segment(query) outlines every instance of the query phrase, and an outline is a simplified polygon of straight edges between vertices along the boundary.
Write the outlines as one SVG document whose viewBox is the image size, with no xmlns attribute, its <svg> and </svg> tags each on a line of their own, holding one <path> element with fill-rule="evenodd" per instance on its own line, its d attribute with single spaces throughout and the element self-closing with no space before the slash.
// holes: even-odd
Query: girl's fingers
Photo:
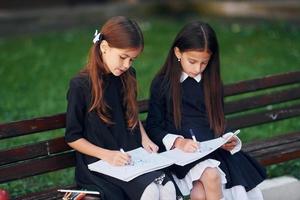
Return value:
<svg viewBox="0 0 300 200">
<path fill-rule="evenodd" d="M 190 146 L 193 152 L 198 150 L 198 146 L 197 142 L 192 141 L 194 142 L 190 143 Z"/>
<path fill-rule="evenodd" d="M 198 150 L 196 148 L 192 147 L 190 150 L 190 152 L 196 152 Z"/>
<path fill-rule="evenodd" d="M 145 147 L 146 151 L 150 153 L 156 153 L 158 150 L 158 146 L 154 144 L 149 144 L 149 145 Z"/>
<path fill-rule="evenodd" d="M 118 164 L 122 166 L 125 165 L 129 164 L 130 162 L 130 160 L 124 158 L 120 158 L 118 161 Z"/>
<path fill-rule="evenodd" d="M 119 152 L 121 153 L 119 154 L 121 158 L 128 160 L 132 158 L 131 157 L 128 153 L 123 153 Z"/>
<path fill-rule="evenodd" d="M 222 146 L 225 150 L 230 151 L 237 145 L 237 142 L 235 141 L 231 141 L 233 142 L 229 142 L 225 144 Z"/>
<path fill-rule="evenodd" d="M 234 142 L 232 142 L 228 144 L 225 145 L 230 148 L 234 148 L 237 144 L 237 143 L 233 141 Z"/>
<path fill-rule="evenodd" d="M 152 151 L 152 150 L 151 146 L 146 146 L 146 148 L 145 148 L 147 152 L 151 153 Z"/>
<path fill-rule="evenodd" d="M 145 150 L 150 153 L 154 152 L 153 151 L 151 146 L 149 145 L 145 147 Z"/>
<path fill-rule="evenodd" d="M 198 149 L 198 143 L 197 142 L 193 142 L 193 144 L 192 144 L 194 148 Z"/>
<path fill-rule="evenodd" d="M 151 151 L 155 153 L 158 152 L 159 147 L 157 145 L 154 145 L 150 148 L 153 150 Z"/>
<path fill-rule="evenodd" d="M 129 164 L 131 161 L 131 157 L 128 153 L 127 156 L 123 159 L 125 160 L 123 160 L 125 164 Z"/>
<path fill-rule="evenodd" d="M 117 153 L 115 156 L 113 160 L 113 164 L 120 166 L 125 165 L 131 162 L 131 156 L 129 154 L 120 152 L 121 153 Z"/>
<path fill-rule="evenodd" d="M 229 140 L 228 141 L 226 144 L 235 143 L 237 143 L 237 138 L 235 137 L 233 137 Z"/>
<path fill-rule="evenodd" d="M 151 153 L 155 152 L 154 147 L 150 146 L 149 147 L 149 151 L 147 151 Z"/>
<path fill-rule="evenodd" d="M 189 139 L 185 140 L 184 149 L 183 147 L 184 151 L 189 152 L 194 152 L 198 150 L 198 143 L 192 140 Z"/>
</svg>

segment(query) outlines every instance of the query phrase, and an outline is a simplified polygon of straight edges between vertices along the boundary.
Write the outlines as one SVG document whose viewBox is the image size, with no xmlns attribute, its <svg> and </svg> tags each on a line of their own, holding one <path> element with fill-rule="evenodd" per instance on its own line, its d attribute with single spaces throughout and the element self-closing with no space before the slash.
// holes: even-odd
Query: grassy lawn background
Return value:
<svg viewBox="0 0 300 200">
<path fill-rule="evenodd" d="M 31 118 L 65 112 L 66 106 L 65 98 L 69 80 L 83 67 L 86 61 L 88 51 L 91 45 L 95 27 L 87 27 L 83 29 L 77 29 L 64 32 L 53 32 L 35 35 L 4 38 L 0 38 L 0 123 Z M 206 19 L 213 27 L 217 33 L 221 51 L 222 76 L 225 84 L 247 79 L 255 78 L 277 73 L 300 70 L 300 27 L 286 22 L 264 22 L 246 23 L 213 19 Z M 145 36 L 145 48 L 143 53 L 134 64 L 137 71 L 139 90 L 139 99 L 143 99 L 148 97 L 151 80 L 163 63 L 170 46 L 176 34 L 185 22 L 197 18 L 191 17 L 176 19 L 167 19 L 155 18 L 139 20 Z M 23 181 L 16 181 L 6 184 L 0 184 L 0 188 L 6 188 L 14 195 L 34 191 L 47 185 L 65 185 L 73 182 L 73 169 L 31 178 L 27 178 Z M 299 117 L 295 119 L 244 129 L 240 135 L 243 141 L 249 141 L 253 139 L 270 137 L 288 131 L 299 130 Z M 12 140 L 1 141 L 0 149 L 11 147 L 21 144 L 34 142 L 63 135 L 64 129 L 40 134 L 35 134 Z M 291 174 L 300 178 L 299 169 L 300 161 L 296 160 L 281 164 L 268 167 L 269 176 L 276 176 L 286 174 Z"/>
</svg>

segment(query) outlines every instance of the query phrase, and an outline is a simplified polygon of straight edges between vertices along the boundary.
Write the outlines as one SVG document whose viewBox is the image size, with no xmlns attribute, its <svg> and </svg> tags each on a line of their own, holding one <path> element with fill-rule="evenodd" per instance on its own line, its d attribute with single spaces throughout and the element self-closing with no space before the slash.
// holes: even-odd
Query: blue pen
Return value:
<svg viewBox="0 0 300 200">
<path fill-rule="evenodd" d="M 194 142 L 198 142 L 197 141 L 192 129 L 189 129 L 191 135 Z"/>
</svg>

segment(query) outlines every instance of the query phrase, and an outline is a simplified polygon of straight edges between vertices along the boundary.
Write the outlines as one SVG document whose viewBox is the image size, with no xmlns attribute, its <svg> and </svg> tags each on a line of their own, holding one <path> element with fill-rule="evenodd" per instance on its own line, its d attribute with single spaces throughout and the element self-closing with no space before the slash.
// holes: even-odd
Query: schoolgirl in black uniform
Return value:
<svg viewBox="0 0 300 200">
<path fill-rule="evenodd" d="M 159 145 L 160 150 L 167 149 L 178 148 L 188 152 L 196 151 L 198 147 L 198 143 L 191 138 L 194 133 L 197 141 L 203 141 L 212 139 L 221 136 L 227 132 L 224 114 L 223 103 L 223 88 L 220 76 L 220 69 L 218 44 L 215 32 L 208 24 L 197 21 L 188 24 L 179 32 L 172 45 L 164 65 L 154 79 L 151 86 L 149 108 L 147 120 L 147 131 L 150 137 L 155 143 Z M 209 199 L 244 200 L 258 200 L 263 198 L 260 192 L 256 186 L 266 178 L 265 171 L 256 161 L 240 150 L 241 143 L 238 137 L 234 137 L 225 145 L 211 154 L 200 160 L 182 167 L 174 165 L 171 169 L 174 175 L 174 179 L 184 195 L 190 194 L 192 199 Z"/>
<path fill-rule="evenodd" d="M 102 199 L 117 200 L 128 199 L 132 200 L 159 199 L 172 200 L 176 199 L 175 188 L 173 182 L 161 171 L 155 171 L 140 176 L 128 182 L 122 181 L 99 173 L 93 172 L 88 169 L 87 165 L 101 159 L 113 165 L 120 166 L 130 163 L 130 155 L 120 152 L 120 148 L 128 151 L 142 146 L 149 151 L 155 152 L 159 149 L 148 137 L 141 124 L 138 119 L 137 94 L 135 71 L 131 66 L 134 59 L 140 54 L 143 49 L 143 37 L 141 31 L 136 22 L 124 17 L 119 17 L 114 17 L 107 21 L 102 28 L 100 33 L 95 33 L 94 43 L 91 48 L 89 58 L 85 68 L 75 77 L 70 81 L 70 85 L 67 96 L 68 102 L 66 121 L 66 130 L 65 139 L 71 147 L 76 150 L 76 168 L 75 173 L 76 181 L 79 187 L 86 189 L 99 191 Z"/>
</svg>

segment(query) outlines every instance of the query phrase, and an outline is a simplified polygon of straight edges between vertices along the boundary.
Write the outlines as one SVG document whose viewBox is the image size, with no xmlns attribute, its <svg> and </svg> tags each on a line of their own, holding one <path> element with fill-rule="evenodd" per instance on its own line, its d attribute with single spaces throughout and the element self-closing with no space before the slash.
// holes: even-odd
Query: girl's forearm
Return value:
<svg viewBox="0 0 300 200">
<path fill-rule="evenodd" d="M 72 142 L 71 142 L 67 144 L 72 147 L 74 149 L 84 154 L 101 159 L 105 158 L 108 154 L 109 150 L 99 147 L 91 143 L 85 139 L 83 138 L 82 138 Z"/>
<path fill-rule="evenodd" d="M 148 138 L 148 136 L 140 120 L 139 119 L 140 133 L 141 131 L 142 140 L 146 138 Z"/>
</svg>

